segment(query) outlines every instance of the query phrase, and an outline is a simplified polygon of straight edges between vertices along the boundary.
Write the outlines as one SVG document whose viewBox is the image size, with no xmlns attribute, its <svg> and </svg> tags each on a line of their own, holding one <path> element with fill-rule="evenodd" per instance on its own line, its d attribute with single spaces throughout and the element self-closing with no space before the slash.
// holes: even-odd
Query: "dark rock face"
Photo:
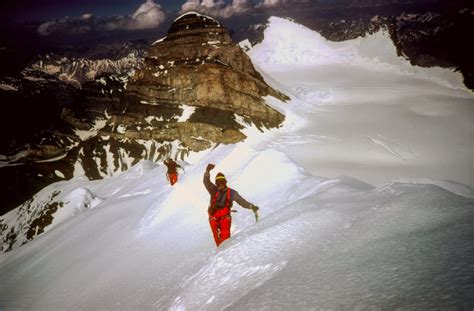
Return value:
<svg viewBox="0 0 474 311">
<path fill-rule="evenodd" d="M 72 192 L 68 191 L 54 189 L 54 184 L 43 189 L 12 212 L 15 214 L 12 222 L 12 217 L 0 218 L 0 251 L 6 252 L 15 248 L 22 246 L 48 230 L 53 223 L 57 212 L 64 212 L 63 216 L 68 215 L 81 213 L 94 207 L 102 199 L 94 195 L 89 189 L 80 187 L 75 188 Z M 82 198 L 83 202 L 82 206 L 77 206 L 66 197 L 72 193 Z"/>
</svg>

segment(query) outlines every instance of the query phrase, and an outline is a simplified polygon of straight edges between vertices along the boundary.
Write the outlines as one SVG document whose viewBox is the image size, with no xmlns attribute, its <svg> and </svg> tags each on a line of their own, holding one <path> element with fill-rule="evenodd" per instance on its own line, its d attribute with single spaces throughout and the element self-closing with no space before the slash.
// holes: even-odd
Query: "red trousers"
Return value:
<svg viewBox="0 0 474 311">
<path fill-rule="evenodd" d="M 216 211 L 212 216 L 209 216 L 209 221 L 210 225 L 216 245 L 219 246 L 222 242 L 230 237 L 231 220 L 230 211 L 228 208 L 224 208 L 224 209 Z"/>
<path fill-rule="evenodd" d="M 175 173 L 170 173 L 169 175 L 168 173 L 168 178 L 170 182 L 171 185 L 173 185 L 177 182 L 178 178 L 178 175 Z"/>
</svg>

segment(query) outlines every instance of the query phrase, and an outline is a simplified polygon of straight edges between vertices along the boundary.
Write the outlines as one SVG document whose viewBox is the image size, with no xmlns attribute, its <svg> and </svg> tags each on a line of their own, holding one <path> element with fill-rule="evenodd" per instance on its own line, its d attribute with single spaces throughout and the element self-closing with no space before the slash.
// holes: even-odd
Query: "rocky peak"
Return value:
<svg viewBox="0 0 474 311">
<path fill-rule="evenodd" d="M 284 116 L 264 103 L 263 96 L 271 95 L 286 101 L 287 97 L 268 86 L 252 64 L 250 59 L 240 47 L 233 42 L 226 28 L 215 19 L 192 12 L 181 16 L 174 21 L 166 37 L 154 43 L 145 59 L 144 64 L 127 86 L 126 95 L 129 109 L 136 110 L 144 102 L 157 106 L 157 110 L 170 109 L 184 105 L 192 108 L 194 112 L 186 122 L 214 128 L 208 132 L 242 129 L 242 125 L 237 122 L 235 114 L 242 117 L 246 122 L 265 127 L 277 127 L 283 120 Z M 210 142 L 230 142 L 223 137 L 210 136 L 204 138 Z M 171 118 L 164 122 L 175 123 Z M 172 125 L 182 127 L 178 123 Z M 245 136 L 240 135 L 240 141 Z"/>
<path fill-rule="evenodd" d="M 210 32 L 214 32 L 220 34 L 224 38 L 226 38 L 228 43 L 233 43 L 225 27 L 221 25 L 218 21 L 211 17 L 207 16 L 194 12 L 189 12 L 182 15 L 175 20 L 169 29 L 167 37 L 170 38 L 174 36 L 182 36 L 180 35 L 188 36 L 190 33 L 199 34 L 206 38 Z M 195 34 L 194 37 L 199 38 Z"/>
</svg>

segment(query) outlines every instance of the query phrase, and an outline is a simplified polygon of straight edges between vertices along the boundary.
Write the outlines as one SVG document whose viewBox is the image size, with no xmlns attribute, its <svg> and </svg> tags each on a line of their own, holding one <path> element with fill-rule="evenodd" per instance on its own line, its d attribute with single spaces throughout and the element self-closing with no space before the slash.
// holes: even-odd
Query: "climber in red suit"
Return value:
<svg viewBox="0 0 474 311">
<path fill-rule="evenodd" d="M 233 201 L 235 201 L 244 208 L 251 209 L 254 213 L 257 221 L 258 219 L 258 207 L 250 203 L 241 197 L 238 192 L 228 187 L 227 186 L 227 181 L 223 173 L 217 173 L 214 185 L 210 180 L 210 171 L 216 166 L 213 164 L 208 164 L 203 180 L 205 186 L 211 197 L 210 204 L 208 209 L 209 221 L 216 245 L 219 246 L 222 242 L 230 237 L 231 219 L 231 208 L 233 204 Z"/>
<path fill-rule="evenodd" d="M 167 167 L 167 177 L 172 187 L 176 182 L 177 182 L 178 178 L 177 168 L 183 168 L 173 160 L 169 158 L 168 159 L 164 161 L 164 163 Z"/>
</svg>

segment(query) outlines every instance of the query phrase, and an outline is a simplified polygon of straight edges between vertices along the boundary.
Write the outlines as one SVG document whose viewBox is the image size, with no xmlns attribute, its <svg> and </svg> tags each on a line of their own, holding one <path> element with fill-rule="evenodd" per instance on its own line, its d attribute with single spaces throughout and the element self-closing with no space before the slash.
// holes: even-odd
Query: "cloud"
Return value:
<svg viewBox="0 0 474 311">
<path fill-rule="evenodd" d="M 183 13 L 191 11 L 194 11 L 216 17 L 228 18 L 235 15 L 239 15 L 254 9 L 254 7 L 249 0 L 233 0 L 231 4 L 226 5 L 224 1 L 220 0 L 189 0 L 183 4 L 180 12 Z"/>
<path fill-rule="evenodd" d="M 305 5 L 311 2 L 310 0 L 262 0 L 262 1 L 255 6 L 255 7 L 259 9 L 274 8 L 288 8 L 301 7 L 301 5 Z"/>
<path fill-rule="evenodd" d="M 37 31 L 40 36 L 48 36 L 57 33 L 70 34 L 82 34 L 88 32 L 93 28 L 92 21 L 93 17 L 87 15 L 85 19 L 83 15 L 81 18 L 68 18 L 68 17 L 57 20 L 45 22 L 39 25 Z"/>
<path fill-rule="evenodd" d="M 166 13 L 163 11 L 161 6 L 152 0 L 148 0 L 142 4 L 131 16 L 117 16 L 97 19 L 90 13 L 83 14 L 80 18 L 66 18 L 52 21 L 48 21 L 42 24 L 38 27 L 37 32 L 42 36 L 47 36 L 58 33 L 65 34 L 78 34 L 87 32 L 93 30 L 103 31 L 104 30 L 141 30 L 157 28 L 159 26 L 166 20 Z"/>
<path fill-rule="evenodd" d="M 227 10 L 227 15 L 230 16 L 244 13 L 252 9 L 253 9 L 253 7 L 249 2 L 248 0 L 234 0 L 231 5 L 231 6 L 226 8 Z"/>
<path fill-rule="evenodd" d="M 281 4 L 282 0 L 265 0 L 258 5 L 260 7 L 269 7 L 276 6 L 280 4 Z"/>
<path fill-rule="evenodd" d="M 43 23 L 38 27 L 37 32 L 42 36 L 47 36 L 53 33 L 58 29 L 56 21 L 49 21 L 44 23 Z"/>
<path fill-rule="evenodd" d="M 134 29 L 148 29 L 157 27 L 165 21 L 166 17 L 166 13 L 162 9 L 160 5 L 156 3 L 152 0 L 147 0 L 147 2 L 141 5 L 137 11 L 132 15 L 132 21 L 130 26 Z"/>
<path fill-rule="evenodd" d="M 227 18 L 259 10 L 285 8 L 289 8 L 305 3 L 309 3 L 311 0 L 260 0 L 260 2 L 253 4 L 255 2 L 248 0 L 233 0 L 230 4 L 226 4 L 223 0 L 187 0 L 181 7 L 180 13 L 185 13 L 190 11 L 194 11 L 215 17 Z"/>
<path fill-rule="evenodd" d="M 93 15 L 90 13 L 85 13 L 87 14 L 83 14 L 81 18 L 82 19 L 86 21 L 93 19 Z"/>
<path fill-rule="evenodd" d="M 221 5 L 225 5 L 224 1 L 217 1 L 217 2 L 214 0 L 202 0 L 201 4 L 202 6 L 210 8 L 214 8 Z"/>
<path fill-rule="evenodd" d="M 120 16 L 106 23 L 105 28 L 108 30 L 140 30 L 156 28 L 166 20 L 166 13 L 162 9 L 160 5 L 154 2 L 154 0 L 148 0 L 140 6 L 131 16 L 124 17 Z"/>
<path fill-rule="evenodd" d="M 202 7 L 200 3 L 200 0 L 189 0 L 181 6 L 181 13 L 183 13 L 191 11 L 199 11 L 203 8 Z M 206 1 L 209 2 L 215 2 L 212 0 L 210 1 Z"/>
</svg>

